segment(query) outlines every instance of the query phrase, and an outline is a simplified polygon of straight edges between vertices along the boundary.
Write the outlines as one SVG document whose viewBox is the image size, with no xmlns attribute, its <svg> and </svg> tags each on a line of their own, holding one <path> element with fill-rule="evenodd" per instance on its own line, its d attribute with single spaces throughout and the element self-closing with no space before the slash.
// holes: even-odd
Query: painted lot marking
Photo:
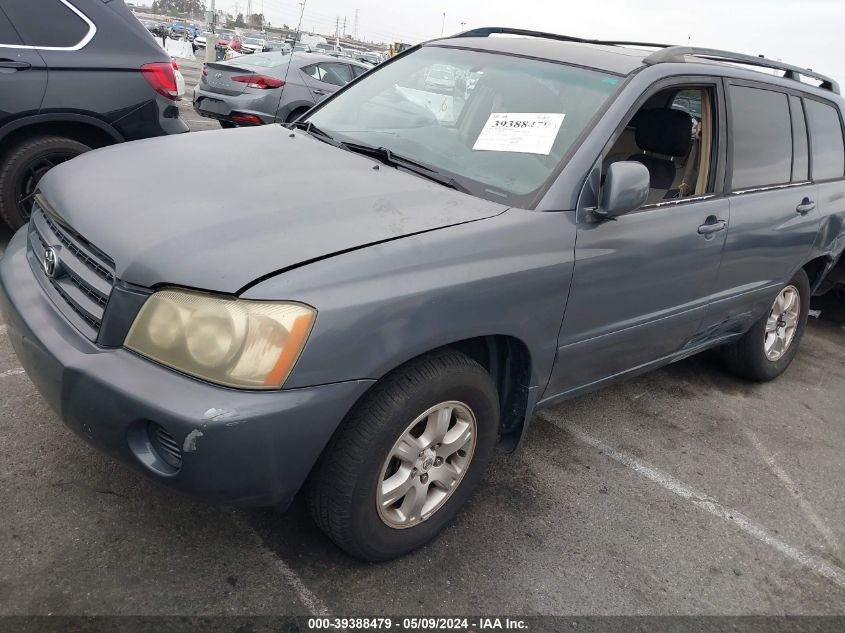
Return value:
<svg viewBox="0 0 845 633">
<path fill-rule="evenodd" d="M 691 502 L 695 506 L 729 522 L 756 539 L 773 548 L 785 556 L 833 582 L 841 588 L 845 589 L 845 570 L 817 556 L 806 554 L 778 538 L 767 529 L 757 524 L 741 513 L 727 508 L 711 497 L 690 487 L 679 480 L 649 465 L 631 454 L 616 450 L 574 424 L 560 424 L 540 413 L 540 417 L 560 430 L 571 435 L 633 471 L 679 496 Z"/>
<path fill-rule="evenodd" d="M 22 368 L 16 368 L 9 370 L 0 373 L 0 378 L 4 378 L 24 374 L 25 370 Z"/>
<path fill-rule="evenodd" d="M 241 516 L 236 514 L 233 518 L 235 523 L 243 530 L 252 536 L 257 546 L 265 551 L 290 589 L 292 589 L 300 601 L 313 616 L 329 616 L 329 611 L 322 601 L 306 586 L 298 574 L 277 555 L 266 547 L 256 532 Z"/>
</svg>

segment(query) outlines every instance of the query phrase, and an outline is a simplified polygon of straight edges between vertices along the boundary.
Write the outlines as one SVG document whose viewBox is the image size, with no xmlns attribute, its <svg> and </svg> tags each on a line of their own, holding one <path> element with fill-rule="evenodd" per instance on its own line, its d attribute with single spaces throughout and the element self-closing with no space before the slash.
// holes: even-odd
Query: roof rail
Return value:
<svg viewBox="0 0 845 633">
<path fill-rule="evenodd" d="M 664 44 L 641 42 L 615 41 L 605 41 L 597 39 L 591 39 L 545 32 L 503 27 L 481 27 L 450 36 L 448 38 L 475 37 L 487 37 L 497 34 L 503 34 L 525 36 L 569 42 L 606 45 L 638 46 L 652 48 L 666 48 L 672 46 Z"/>
<path fill-rule="evenodd" d="M 799 75 L 804 75 L 821 81 L 820 88 L 840 94 L 840 88 L 838 82 L 829 77 L 806 68 L 802 68 L 760 56 L 754 56 L 715 49 L 681 46 L 671 46 L 655 52 L 645 58 L 643 62 L 648 65 L 663 63 L 683 63 L 687 61 L 687 57 L 694 57 L 713 61 L 738 63 L 765 68 L 784 71 L 783 78 L 800 81 Z"/>
<path fill-rule="evenodd" d="M 450 36 L 450 38 L 477 37 L 487 37 L 497 34 L 514 35 L 550 39 L 559 41 L 614 46 L 630 46 L 661 49 L 644 58 L 643 63 L 649 65 L 668 62 L 683 63 L 687 61 L 686 57 L 695 57 L 712 61 L 731 62 L 784 71 L 783 78 L 800 81 L 800 74 L 822 81 L 820 87 L 840 95 L 840 88 L 838 82 L 831 78 L 806 68 L 802 68 L 759 56 L 754 56 L 715 49 L 631 41 L 589 39 L 573 36 L 545 32 L 503 27 L 481 27 Z"/>
</svg>

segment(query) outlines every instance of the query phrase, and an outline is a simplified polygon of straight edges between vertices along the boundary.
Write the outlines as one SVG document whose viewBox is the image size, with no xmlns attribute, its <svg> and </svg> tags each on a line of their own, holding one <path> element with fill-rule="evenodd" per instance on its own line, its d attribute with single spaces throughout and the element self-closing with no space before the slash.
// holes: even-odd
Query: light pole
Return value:
<svg viewBox="0 0 845 633">
<path fill-rule="evenodd" d="M 464 21 L 463 20 L 460 24 L 462 33 L 465 29 L 465 27 L 467 23 Z"/>
<path fill-rule="evenodd" d="M 441 37 L 443 36 L 445 31 L 445 26 L 446 14 L 444 11 L 442 14 L 442 22 L 441 33 Z"/>
</svg>

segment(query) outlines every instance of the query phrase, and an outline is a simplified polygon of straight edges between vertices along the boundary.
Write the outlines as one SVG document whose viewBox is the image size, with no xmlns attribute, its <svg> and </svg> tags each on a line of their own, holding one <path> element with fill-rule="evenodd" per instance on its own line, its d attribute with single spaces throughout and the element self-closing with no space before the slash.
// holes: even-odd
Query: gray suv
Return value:
<svg viewBox="0 0 845 633">
<path fill-rule="evenodd" d="M 537 409 L 717 346 L 728 368 L 749 380 L 773 380 L 793 361 L 804 330 L 810 297 L 838 261 L 845 242 L 845 157 L 841 100 L 836 82 L 805 69 L 722 51 L 609 42 L 505 29 L 482 29 L 416 46 L 348 85 L 293 124 L 156 139 L 91 152 L 53 169 L 42 181 L 31 221 L 12 240 L 0 265 L 0 301 L 13 345 L 32 380 L 69 427 L 83 438 L 164 485 L 220 503 L 285 506 L 304 487 L 316 522 L 341 548 L 358 557 L 379 561 L 403 554 L 435 537 L 480 483 L 495 446 L 516 447 Z M 185 202 L 180 183 L 210 176 L 216 181 Z M 453 80 L 435 91 L 425 87 L 432 68 L 449 68 Z M 232 154 L 263 157 L 260 162 L 218 160 Z M 777 70 L 777 77 L 736 63 Z"/>
</svg>

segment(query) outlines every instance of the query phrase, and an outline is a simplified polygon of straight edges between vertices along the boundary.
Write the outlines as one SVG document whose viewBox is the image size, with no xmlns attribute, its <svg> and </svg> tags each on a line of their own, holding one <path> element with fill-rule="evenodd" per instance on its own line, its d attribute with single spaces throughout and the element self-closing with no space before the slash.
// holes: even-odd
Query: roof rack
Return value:
<svg viewBox="0 0 845 633">
<path fill-rule="evenodd" d="M 614 46 L 630 46 L 661 49 L 644 58 L 643 63 L 650 65 L 660 63 L 685 63 L 688 57 L 695 57 L 712 61 L 741 63 L 747 65 L 784 71 L 783 78 L 800 81 L 800 74 L 821 81 L 820 88 L 839 94 L 840 90 L 838 82 L 831 78 L 806 68 L 802 68 L 758 56 L 754 56 L 715 49 L 671 45 L 655 43 L 628 41 L 591 39 L 545 32 L 503 27 L 481 27 L 451 36 L 455 38 L 468 37 L 487 37 L 497 34 L 503 34 L 534 37 L 569 42 Z"/>
<path fill-rule="evenodd" d="M 450 38 L 473 37 L 487 37 L 497 34 L 503 34 L 524 36 L 555 40 L 560 41 L 582 43 L 604 45 L 613 45 L 636 46 L 651 48 L 664 48 L 671 47 L 671 45 L 655 43 L 620 41 L 607 41 L 596 39 L 590 39 L 566 35 L 537 31 L 504 27 L 481 27 L 450 36 Z"/>
<path fill-rule="evenodd" d="M 680 46 L 672 46 L 656 52 L 650 55 L 643 60 L 645 64 L 652 64 L 672 62 L 683 63 L 687 61 L 686 57 L 695 57 L 712 61 L 731 62 L 784 71 L 783 78 L 800 81 L 799 75 L 804 75 L 821 81 L 820 88 L 840 94 L 839 84 L 834 79 L 806 68 L 802 68 L 781 62 L 768 59 L 762 56 L 754 56 L 715 49 Z"/>
</svg>

